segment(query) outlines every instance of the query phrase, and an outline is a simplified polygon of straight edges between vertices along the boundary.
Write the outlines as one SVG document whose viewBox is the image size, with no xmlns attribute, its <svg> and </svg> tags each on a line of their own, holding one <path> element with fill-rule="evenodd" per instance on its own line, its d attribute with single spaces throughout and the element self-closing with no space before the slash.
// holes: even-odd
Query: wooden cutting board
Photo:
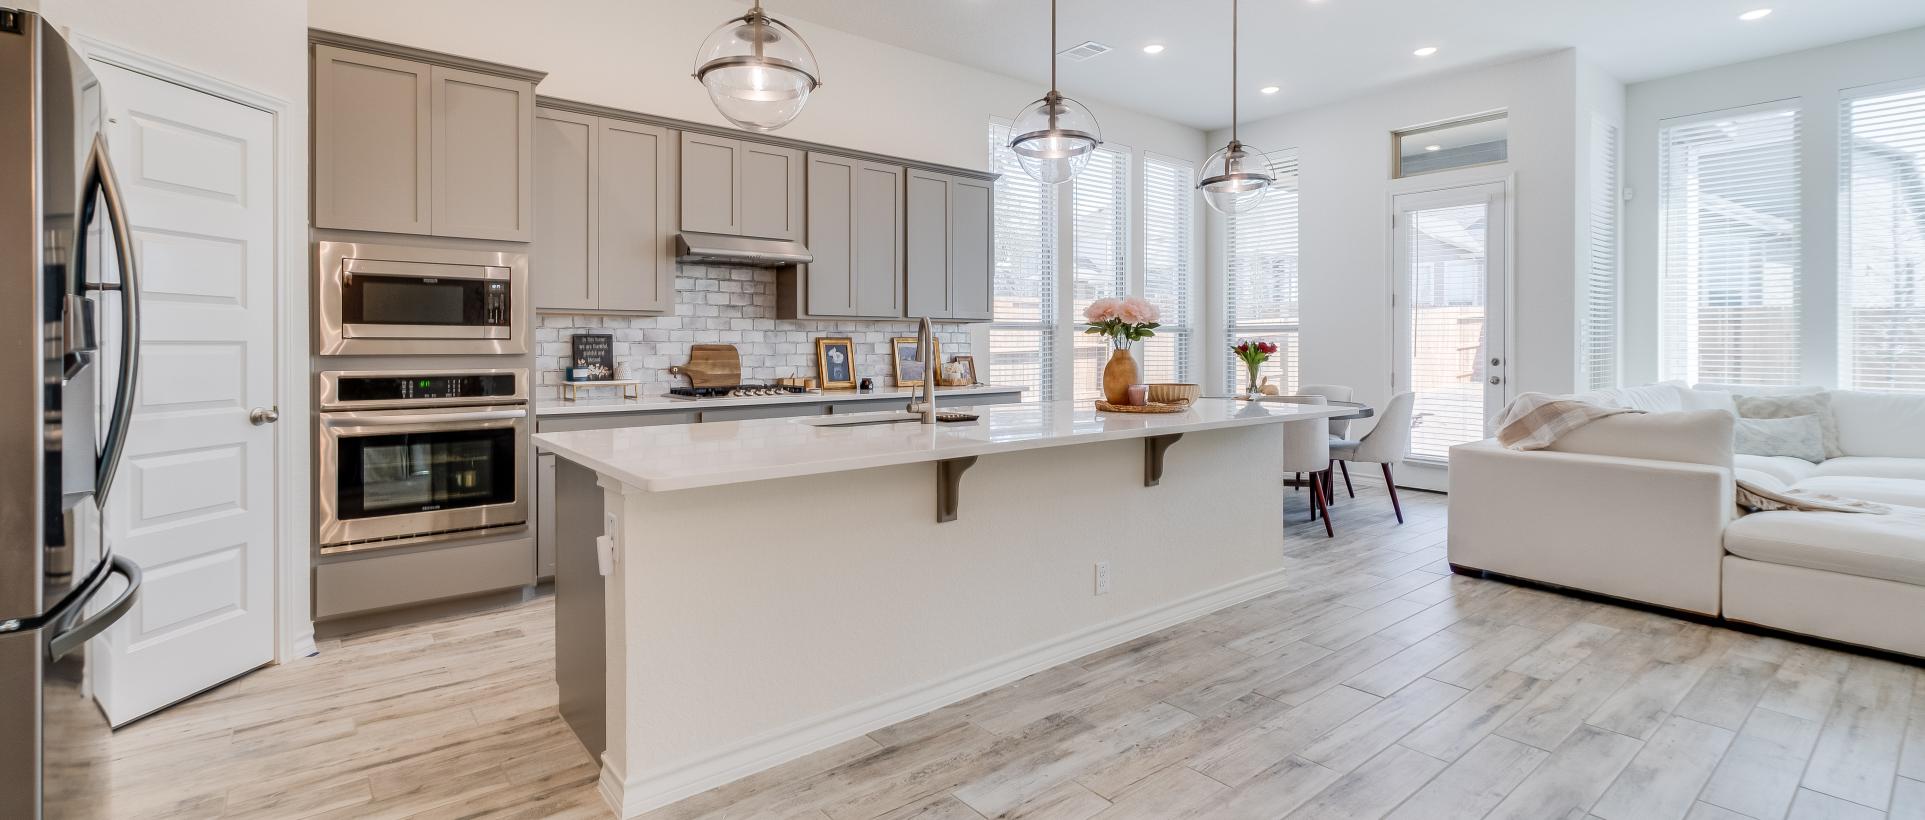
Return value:
<svg viewBox="0 0 1925 820">
<path fill-rule="evenodd" d="M 741 368 L 739 352 L 732 344 L 697 344 L 690 347 L 690 359 L 687 364 L 670 368 L 670 373 L 687 377 L 692 387 L 731 387 L 741 384 Z"/>
</svg>

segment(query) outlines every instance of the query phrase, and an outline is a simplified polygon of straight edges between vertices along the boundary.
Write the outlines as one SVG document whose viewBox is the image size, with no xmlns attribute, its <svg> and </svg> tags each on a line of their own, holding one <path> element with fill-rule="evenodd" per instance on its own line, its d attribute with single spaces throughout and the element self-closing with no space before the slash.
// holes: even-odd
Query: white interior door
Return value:
<svg viewBox="0 0 1925 820">
<path fill-rule="evenodd" d="M 251 424 L 250 409 L 274 406 L 275 294 L 274 118 L 263 111 L 95 60 L 105 94 L 111 157 L 124 190 L 142 283 L 141 369 L 128 448 L 105 512 L 107 541 L 142 567 L 146 579 L 137 605 L 109 634 L 92 673 L 95 694 L 112 723 L 122 724 L 271 661 L 274 648 L 274 484 L 277 474 L 272 427 Z"/>
<path fill-rule="evenodd" d="M 1398 195 L 1394 198 L 1393 245 L 1395 340 L 1394 389 L 1416 392 L 1410 457 L 1398 483 L 1447 491 L 1449 447 L 1489 437 L 1492 420 L 1506 402 L 1509 362 L 1506 330 L 1508 278 L 1506 184 L 1497 182 Z"/>
</svg>

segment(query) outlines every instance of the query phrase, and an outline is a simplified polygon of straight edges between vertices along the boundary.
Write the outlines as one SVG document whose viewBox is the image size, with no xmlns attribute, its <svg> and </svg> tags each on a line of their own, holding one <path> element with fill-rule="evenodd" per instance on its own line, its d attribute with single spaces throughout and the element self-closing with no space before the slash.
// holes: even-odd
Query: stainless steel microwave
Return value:
<svg viewBox="0 0 1925 820">
<path fill-rule="evenodd" d="M 526 253 L 448 249 L 322 241 L 318 245 L 319 355 L 451 355 L 526 354 L 530 348 L 529 315 Z"/>
</svg>

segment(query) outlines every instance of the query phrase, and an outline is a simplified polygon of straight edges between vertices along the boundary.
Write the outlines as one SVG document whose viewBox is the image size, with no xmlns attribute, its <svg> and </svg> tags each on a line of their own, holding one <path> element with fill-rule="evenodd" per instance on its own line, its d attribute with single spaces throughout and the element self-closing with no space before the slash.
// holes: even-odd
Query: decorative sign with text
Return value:
<svg viewBox="0 0 1925 820">
<path fill-rule="evenodd" d="M 609 334 L 596 334 L 578 333 L 571 337 L 571 364 L 569 378 L 575 381 L 606 381 L 614 378 L 615 366 L 612 344 L 613 336 Z"/>
</svg>

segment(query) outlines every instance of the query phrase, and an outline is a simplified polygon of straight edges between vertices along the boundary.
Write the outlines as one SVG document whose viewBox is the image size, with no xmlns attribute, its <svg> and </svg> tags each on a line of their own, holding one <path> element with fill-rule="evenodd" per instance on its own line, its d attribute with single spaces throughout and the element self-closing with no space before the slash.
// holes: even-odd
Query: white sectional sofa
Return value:
<svg viewBox="0 0 1925 820">
<path fill-rule="evenodd" d="M 1492 573 L 1925 658 L 1925 396 L 1830 390 L 1840 455 L 1816 464 L 1796 458 L 1733 454 L 1734 393 L 1752 395 L 1772 391 L 1666 383 L 1586 395 L 1593 401 L 1648 411 L 1605 418 L 1569 434 L 1548 450 L 1518 453 L 1489 440 L 1452 449 L 1448 560 L 1459 572 Z M 1776 489 L 1803 489 L 1890 505 L 1891 515 L 1788 511 L 1741 514 L 1734 501 L 1734 475 Z"/>
</svg>

